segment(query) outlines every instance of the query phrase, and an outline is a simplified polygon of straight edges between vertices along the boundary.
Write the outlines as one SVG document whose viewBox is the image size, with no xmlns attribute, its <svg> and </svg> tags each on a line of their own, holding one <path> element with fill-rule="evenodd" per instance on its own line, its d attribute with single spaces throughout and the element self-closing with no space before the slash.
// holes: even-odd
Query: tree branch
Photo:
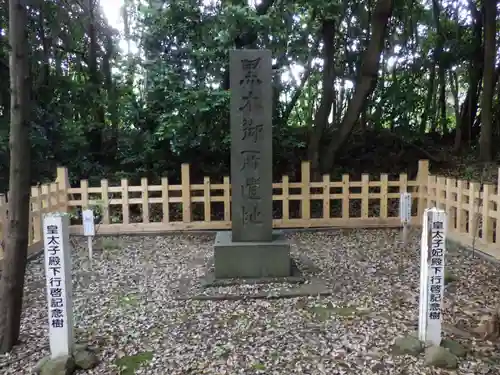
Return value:
<svg viewBox="0 0 500 375">
<path fill-rule="evenodd" d="M 306 83 L 310 77 L 312 73 L 312 62 L 314 58 L 315 54 L 319 46 L 320 38 L 317 38 L 314 46 L 311 50 L 308 58 L 308 62 L 305 70 L 302 77 L 301 82 L 299 86 L 295 91 L 283 114 L 280 122 L 283 124 L 287 123 L 292 111 L 301 95 Z"/>
</svg>

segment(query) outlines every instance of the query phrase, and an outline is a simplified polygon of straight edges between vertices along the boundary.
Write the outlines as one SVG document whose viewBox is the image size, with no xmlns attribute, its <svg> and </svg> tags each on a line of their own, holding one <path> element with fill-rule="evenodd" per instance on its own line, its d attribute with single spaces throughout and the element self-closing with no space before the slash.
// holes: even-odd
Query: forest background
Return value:
<svg viewBox="0 0 500 375">
<path fill-rule="evenodd" d="M 220 179 L 229 172 L 229 130 L 228 51 L 232 48 L 270 48 L 275 58 L 273 90 L 274 170 L 277 179 L 283 174 L 296 175 L 302 160 L 311 160 L 315 174 L 368 173 L 416 173 L 417 159 L 431 159 L 431 166 L 448 174 L 479 173 L 485 163 L 497 160 L 500 125 L 500 66 L 497 62 L 497 1 L 395 0 L 338 1 L 230 0 L 123 1 L 121 8 L 93 0 L 53 0 L 35 2 L 28 13 L 30 83 L 32 87 L 31 140 L 32 184 L 52 180 L 57 166 L 68 166 L 72 182 L 88 178 L 92 184 L 105 177 L 113 181 L 126 177 L 133 183 L 146 176 L 153 182 L 163 175 L 178 180 L 181 163 L 190 163 L 194 180 L 205 175 Z M 0 170 L 8 172 L 10 104 L 9 78 L 8 7 L 0 7 L 0 147 Z M 8 190 L 8 173 L 0 173 L 0 191 Z M 119 9 L 120 23 L 110 19 L 110 8 Z M 497 178 L 493 163 L 487 178 Z"/>
</svg>

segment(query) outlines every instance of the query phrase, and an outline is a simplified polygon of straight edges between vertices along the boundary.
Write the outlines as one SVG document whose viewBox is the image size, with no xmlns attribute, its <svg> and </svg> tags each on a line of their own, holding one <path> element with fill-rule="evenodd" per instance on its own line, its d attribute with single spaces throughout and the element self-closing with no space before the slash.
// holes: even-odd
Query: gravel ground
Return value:
<svg viewBox="0 0 500 375">
<path fill-rule="evenodd" d="M 174 299 L 178 294 L 193 292 L 199 289 L 206 262 L 212 255 L 213 236 L 180 234 L 161 237 L 122 237 L 103 240 L 103 251 L 96 251 L 92 273 L 88 269 L 85 247 L 78 247 L 73 258 L 74 287 L 74 305 L 77 339 L 99 347 L 100 365 L 88 374 L 157 374 L 168 375 L 195 374 L 277 374 L 281 375 L 302 374 L 445 374 L 449 372 L 424 367 L 422 357 L 391 356 L 391 346 L 395 338 L 415 330 L 418 319 L 419 245 L 418 233 L 413 233 L 410 245 L 404 249 L 399 242 L 399 230 L 356 230 L 352 231 L 298 232 L 288 234 L 295 254 L 303 253 L 318 266 L 314 276 L 319 277 L 335 291 L 331 297 L 307 297 L 271 300 L 211 301 L 181 301 Z M 461 362 L 458 374 L 500 374 L 500 361 L 494 358 L 493 344 L 480 342 L 464 336 L 498 302 L 500 278 L 497 264 L 478 258 L 472 259 L 470 252 L 449 246 L 447 257 L 448 271 L 457 279 L 449 285 L 445 298 L 445 324 L 453 334 L 464 333 L 458 340 L 471 347 L 473 353 Z M 21 344 L 9 355 L 0 357 L 0 374 L 29 374 L 33 365 L 48 352 L 46 299 L 44 291 L 43 264 L 40 258 L 29 263 L 27 274 Z M 256 289 L 272 292 L 278 285 L 264 285 L 219 287 L 218 293 L 254 293 Z"/>
</svg>

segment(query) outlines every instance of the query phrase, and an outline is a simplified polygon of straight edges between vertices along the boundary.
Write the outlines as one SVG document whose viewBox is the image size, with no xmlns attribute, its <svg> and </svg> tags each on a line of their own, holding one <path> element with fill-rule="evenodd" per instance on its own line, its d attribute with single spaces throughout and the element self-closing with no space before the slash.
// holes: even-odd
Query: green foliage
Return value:
<svg viewBox="0 0 500 375">
<path fill-rule="evenodd" d="M 140 352 L 134 355 L 125 355 L 115 360 L 115 365 L 118 367 L 120 375 L 132 375 L 136 374 L 136 371 L 140 369 L 144 365 L 149 362 L 153 359 L 153 352 Z"/>
<path fill-rule="evenodd" d="M 89 11 L 76 3 L 53 0 L 34 4 L 28 29 L 32 47 L 30 56 L 33 76 L 32 146 L 32 182 L 52 180 L 57 165 L 68 166 L 72 182 L 87 177 L 92 185 L 105 177 L 116 183 L 121 178 L 130 178 L 132 184 L 144 175 L 155 180 L 164 175 L 176 180 L 181 162 L 189 162 L 196 174 L 216 176 L 227 173 L 229 166 L 229 92 L 222 89 L 228 62 L 228 50 L 234 47 L 236 38 L 255 33 L 257 48 L 270 48 L 275 58 L 274 91 L 274 160 L 280 174 L 296 168 L 299 161 L 305 159 L 312 126 L 322 93 L 323 65 L 323 47 L 320 41 L 323 20 L 333 20 L 335 25 L 335 88 L 332 114 L 322 140 L 325 144 L 341 123 L 354 93 L 353 86 L 359 74 L 364 50 L 369 40 L 375 2 L 275 1 L 266 14 L 260 14 L 244 0 L 206 2 L 191 0 L 156 2 L 126 1 L 123 11 L 125 29 L 122 35 L 108 24 L 99 7 Z M 419 134 L 423 113 L 428 110 L 427 129 L 438 120 L 437 96 L 432 98 L 430 106 L 425 103 L 430 89 L 429 77 L 438 38 L 435 20 L 427 2 L 397 0 L 387 33 L 377 85 L 373 94 L 365 104 L 364 119 L 368 127 L 378 130 L 390 128 L 407 139 L 415 139 Z M 469 61 L 476 50 L 469 9 L 463 3 L 441 2 L 440 24 L 444 38 L 444 48 L 437 64 L 457 71 L 461 101 L 469 83 Z M 0 33 L 0 78 L 4 83 L 0 89 L 0 170 L 8 171 L 8 142 L 9 100 L 8 43 L 4 33 Z M 446 99 L 446 122 L 452 130 L 456 122 L 454 103 Z M 123 36 L 140 50 L 129 54 L 121 50 L 119 41 Z M 0 30 L 5 31 L 8 24 L 7 8 L 0 9 Z M 7 188 L 7 173 L 0 173 L 0 192 Z M 449 97 L 451 84 L 446 81 L 446 92 Z"/>
</svg>

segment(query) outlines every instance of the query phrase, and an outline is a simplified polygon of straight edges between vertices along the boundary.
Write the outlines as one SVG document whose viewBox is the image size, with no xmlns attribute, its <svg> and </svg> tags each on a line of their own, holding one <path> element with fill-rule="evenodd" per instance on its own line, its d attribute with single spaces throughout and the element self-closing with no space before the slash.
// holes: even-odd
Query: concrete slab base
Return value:
<svg viewBox="0 0 500 375">
<path fill-rule="evenodd" d="M 273 240 L 270 242 L 232 242 L 232 231 L 219 231 L 216 236 L 214 248 L 214 274 L 216 279 L 233 278 L 259 278 L 288 277 L 292 275 L 292 264 L 290 254 L 290 245 L 281 231 L 273 231 Z"/>
<path fill-rule="evenodd" d="M 304 284 L 308 279 L 303 276 L 302 272 L 298 267 L 296 262 L 292 256 L 291 263 L 291 275 L 283 277 L 271 277 L 249 278 L 215 278 L 213 256 L 207 263 L 206 271 L 200 279 L 201 288 L 223 287 L 245 285 L 253 285 L 276 284 L 282 283 L 291 284 Z"/>
</svg>

